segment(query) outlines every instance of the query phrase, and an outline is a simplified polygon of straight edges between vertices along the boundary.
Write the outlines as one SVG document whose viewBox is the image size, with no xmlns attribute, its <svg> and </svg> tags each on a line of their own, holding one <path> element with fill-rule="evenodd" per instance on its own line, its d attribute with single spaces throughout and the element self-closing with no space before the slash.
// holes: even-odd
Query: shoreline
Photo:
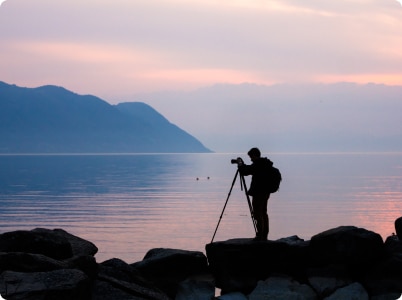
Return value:
<svg viewBox="0 0 402 300">
<path fill-rule="evenodd" d="M 167 248 L 155 248 L 148 251 L 143 260 L 129 264 L 117 257 L 101 262 L 96 261 L 97 246 L 91 242 L 60 229 L 49 229 L 39 228 L 28 231 L 22 230 L 0 234 L 0 267 L 2 271 L 0 278 L 0 292 L 7 297 L 27 297 L 32 293 L 49 295 L 50 299 L 118 299 L 123 295 L 137 299 L 140 295 L 145 299 L 190 299 L 196 295 L 203 295 L 212 300 L 217 289 L 223 294 L 242 294 L 247 299 L 257 299 L 261 294 L 295 292 L 306 297 L 321 297 L 343 293 L 359 293 L 365 299 L 369 297 L 393 297 L 402 293 L 402 217 L 395 221 L 396 232 L 400 235 L 389 236 L 384 242 L 380 235 L 371 231 L 353 226 L 342 226 L 319 233 L 307 241 L 294 236 L 273 241 L 254 242 L 249 238 L 227 240 L 210 243 L 205 245 L 206 252 Z M 68 298 L 60 298 L 60 290 Z"/>
</svg>

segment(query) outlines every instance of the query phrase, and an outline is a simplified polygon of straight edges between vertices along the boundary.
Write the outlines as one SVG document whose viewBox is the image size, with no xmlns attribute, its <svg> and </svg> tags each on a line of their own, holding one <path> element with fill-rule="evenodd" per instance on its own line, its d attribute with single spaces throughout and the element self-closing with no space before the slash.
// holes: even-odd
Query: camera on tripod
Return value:
<svg viewBox="0 0 402 300">
<path fill-rule="evenodd" d="M 241 157 L 239 157 L 235 159 L 231 159 L 231 164 L 238 164 L 236 165 L 240 166 L 244 164 L 244 162 Z"/>
<path fill-rule="evenodd" d="M 241 190 L 244 190 L 248 205 L 249 208 L 252 221 L 256 235 L 257 235 L 257 232 L 256 221 L 254 217 L 254 214 L 252 205 L 247 191 L 248 191 L 244 177 L 240 172 L 239 167 L 243 165 L 244 165 L 243 158 L 239 157 L 235 159 L 231 159 L 231 164 L 237 164 L 238 168 L 235 175 L 227 197 L 223 209 L 219 218 L 217 226 L 216 225 L 215 231 L 212 237 L 211 242 L 212 243 L 214 239 L 220 223 L 223 215 L 230 196 L 237 177 L 240 176 L 240 184 Z"/>
</svg>

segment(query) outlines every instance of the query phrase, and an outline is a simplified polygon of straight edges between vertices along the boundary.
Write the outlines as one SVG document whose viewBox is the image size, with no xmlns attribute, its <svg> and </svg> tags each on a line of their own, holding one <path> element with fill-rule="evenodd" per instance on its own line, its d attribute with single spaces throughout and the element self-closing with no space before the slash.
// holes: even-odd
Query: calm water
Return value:
<svg viewBox="0 0 402 300">
<path fill-rule="evenodd" d="M 98 245 L 99 252 L 96 256 L 99 262 L 116 256 L 130 263 L 141 260 L 149 249 L 159 247 L 204 251 L 205 245 L 210 242 L 227 198 L 236 170 L 236 165 L 230 164 L 230 158 L 236 158 L 238 154 L 162 154 L 147 155 L 0 155 L 0 233 L 19 229 L 48 228 L 62 228 Z M 384 154 L 281 154 L 269 155 L 283 174 L 283 181 L 280 191 L 272 195 L 268 206 L 270 218 L 270 240 L 295 235 L 307 240 L 319 232 L 342 225 L 352 225 L 366 228 L 381 234 L 384 239 L 394 231 L 394 220 L 402 215 L 402 153 Z M 214 241 L 240 237 L 253 237 L 254 233 L 246 197 L 237 179 L 234 186 Z M 242 154 L 245 161 L 249 163 L 247 155 Z"/>
</svg>

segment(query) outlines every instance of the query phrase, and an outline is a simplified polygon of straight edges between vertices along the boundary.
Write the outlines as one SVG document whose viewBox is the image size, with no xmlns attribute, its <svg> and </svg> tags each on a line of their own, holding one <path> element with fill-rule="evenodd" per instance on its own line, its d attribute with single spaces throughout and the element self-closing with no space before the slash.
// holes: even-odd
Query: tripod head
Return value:
<svg viewBox="0 0 402 300">
<path fill-rule="evenodd" d="M 235 159 L 231 159 L 231 164 L 237 164 L 238 168 L 237 174 L 238 172 L 240 176 L 240 185 L 242 192 L 243 190 L 243 185 L 246 190 L 247 190 L 245 186 L 245 182 L 244 177 L 240 172 L 239 168 L 244 165 L 244 162 L 242 158 L 240 157 L 239 157 Z"/>
<path fill-rule="evenodd" d="M 236 165 L 240 166 L 244 164 L 244 162 L 241 157 L 239 157 L 235 159 L 231 159 L 231 164 L 238 164 Z"/>
</svg>

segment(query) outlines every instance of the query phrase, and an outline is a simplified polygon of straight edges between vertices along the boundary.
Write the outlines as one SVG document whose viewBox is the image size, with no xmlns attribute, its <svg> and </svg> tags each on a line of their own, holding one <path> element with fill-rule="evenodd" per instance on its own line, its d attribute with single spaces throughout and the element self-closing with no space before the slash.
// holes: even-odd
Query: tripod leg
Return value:
<svg viewBox="0 0 402 300">
<path fill-rule="evenodd" d="M 232 184 L 228 193 L 227 199 L 226 200 L 221 214 L 216 227 L 215 231 L 211 240 L 211 244 L 213 241 L 219 226 L 221 220 L 225 210 L 227 204 L 232 191 L 234 185 L 236 181 L 236 179 L 239 173 L 238 169 L 234 177 Z"/>
<path fill-rule="evenodd" d="M 247 192 L 246 182 L 244 176 L 240 174 L 240 178 L 242 186 L 244 187 L 245 193 L 249 208 L 251 217 L 255 232 L 257 235 L 257 227 L 253 209 L 249 196 Z"/>
</svg>

